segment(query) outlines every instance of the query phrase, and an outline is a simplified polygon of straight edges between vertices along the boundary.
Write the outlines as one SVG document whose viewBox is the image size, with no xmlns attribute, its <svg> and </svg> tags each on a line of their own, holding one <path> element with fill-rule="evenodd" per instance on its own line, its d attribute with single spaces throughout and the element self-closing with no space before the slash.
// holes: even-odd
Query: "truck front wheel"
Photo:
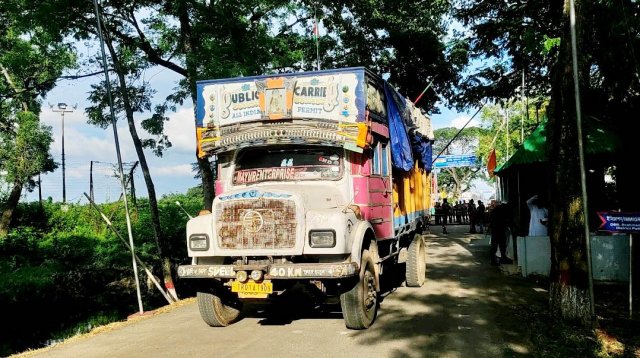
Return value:
<svg viewBox="0 0 640 358">
<path fill-rule="evenodd" d="M 372 324 L 376 317 L 379 304 L 377 291 L 375 281 L 375 265 L 372 255 L 368 250 L 364 250 L 362 254 L 361 265 L 359 280 L 353 288 L 348 291 L 341 294 L 340 299 L 341 306 L 346 327 L 352 329 L 366 329 Z"/>
<path fill-rule="evenodd" d="M 223 297 L 217 294 L 198 292 L 197 295 L 197 301 L 201 317 L 209 326 L 216 327 L 225 327 L 235 322 L 239 318 L 241 311 L 240 303 L 238 302 L 235 306 L 223 301 Z"/>
</svg>

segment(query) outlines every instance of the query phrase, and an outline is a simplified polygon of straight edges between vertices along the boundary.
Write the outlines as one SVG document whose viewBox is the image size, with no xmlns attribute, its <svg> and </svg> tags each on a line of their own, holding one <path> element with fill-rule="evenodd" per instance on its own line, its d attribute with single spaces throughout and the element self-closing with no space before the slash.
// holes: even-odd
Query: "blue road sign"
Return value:
<svg viewBox="0 0 640 358">
<path fill-rule="evenodd" d="M 640 233 L 640 212 L 597 212 L 598 215 L 602 222 L 599 228 L 600 230 L 625 233 Z"/>
<path fill-rule="evenodd" d="M 460 155 L 441 155 L 435 160 L 433 164 L 434 168 L 460 167 L 472 167 L 476 166 L 476 156 L 473 154 L 464 154 Z"/>
</svg>

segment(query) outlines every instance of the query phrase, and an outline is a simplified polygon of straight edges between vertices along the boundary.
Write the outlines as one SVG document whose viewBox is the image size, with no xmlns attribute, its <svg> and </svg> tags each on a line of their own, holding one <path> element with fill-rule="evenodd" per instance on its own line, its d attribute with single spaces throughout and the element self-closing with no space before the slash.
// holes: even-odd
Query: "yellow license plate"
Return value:
<svg viewBox="0 0 640 358">
<path fill-rule="evenodd" d="M 268 294 L 273 293 L 273 283 L 269 280 L 265 280 L 259 283 L 249 280 L 248 282 L 242 283 L 238 281 L 232 281 L 231 291 L 238 293 L 239 298 L 267 298 Z"/>
</svg>

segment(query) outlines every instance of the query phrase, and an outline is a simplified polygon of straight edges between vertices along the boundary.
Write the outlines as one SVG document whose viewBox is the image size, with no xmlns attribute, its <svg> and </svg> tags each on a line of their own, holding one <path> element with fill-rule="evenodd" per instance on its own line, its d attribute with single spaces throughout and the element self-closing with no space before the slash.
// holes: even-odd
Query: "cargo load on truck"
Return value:
<svg viewBox="0 0 640 358">
<path fill-rule="evenodd" d="M 187 247 L 193 264 L 179 266 L 179 277 L 201 280 L 202 290 L 198 295 L 201 317 L 211 326 L 226 326 L 238 318 L 243 300 L 273 300 L 295 285 L 306 285 L 326 299 L 339 298 L 346 326 L 353 329 L 367 328 L 373 323 L 379 303 L 380 277 L 385 266 L 406 263 L 406 286 L 421 286 L 425 279 L 426 248 L 421 233 L 429 226 L 433 133 L 429 117 L 384 80 L 362 67 L 203 81 L 197 83 L 196 131 L 199 157 L 215 157 L 218 175 L 212 212 L 194 218 L 187 224 Z"/>
<path fill-rule="evenodd" d="M 250 147 L 297 143 L 339 146 L 355 153 L 362 153 L 365 148 L 370 148 L 377 135 L 389 140 L 393 168 L 406 174 L 394 181 L 395 212 L 394 221 L 396 227 L 407 224 L 413 216 L 426 216 L 431 203 L 430 196 L 431 182 L 428 174 L 432 168 L 432 154 L 431 145 L 434 139 L 430 118 L 410 101 L 401 96 L 392 86 L 365 68 L 347 68 L 341 69 L 203 81 L 197 83 L 198 96 L 196 114 L 198 156 L 205 157 L 232 150 Z M 278 171 L 261 175 L 296 175 Z"/>
</svg>

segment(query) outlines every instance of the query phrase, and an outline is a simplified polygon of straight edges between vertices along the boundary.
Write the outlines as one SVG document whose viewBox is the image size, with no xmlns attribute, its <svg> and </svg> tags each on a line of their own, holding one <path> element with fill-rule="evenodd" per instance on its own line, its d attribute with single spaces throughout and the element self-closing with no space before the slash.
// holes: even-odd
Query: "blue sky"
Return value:
<svg viewBox="0 0 640 358">
<path fill-rule="evenodd" d="M 76 203 L 87 203 L 83 193 L 89 193 L 89 184 L 90 162 L 95 160 L 93 176 L 96 201 L 117 200 L 120 193 L 119 179 L 113 177 L 113 166 L 117 161 L 112 128 L 104 130 L 87 123 L 84 109 L 88 104 L 87 99 L 90 85 L 95 79 L 73 80 L 60 81 L 58 85 L 44 100 L 41 118 L 43 123 L 52 127 L 54 141 L 51 148 L 51 153 L 60 166 L 55 172 L 42 176 L 42 192 L 43 200 L 50 196 L 55 201 L 62 201 L 62 132 L 61 115 L 51 110 L 48 104 L 55 105 L 61 101 L 71 106 L 78 104 L 74 112 L 65 114 L 64 132 L 65 140 L 66 194 L 67 202 Z M 198 185 L 200 181 L 193 178 L 192 165 L 195 161 L 195 133 L 192 108 L 190 104 L 171 114 L 166 130 L 173 145 L 160 159 L 147 150 L 147 159 L 158 197 L 172 193 L 184 193 L 187 189 Z M 178 77 L 169 70 L 154 68 L 145 73 L 145 77 L 158 91 L 155 98 L 158 102 L 170 94 Z M 450 126 L 461 127 L 470 117 L 470 113 L 459 113 L 440 106 L 442 114 L 432 115 L 432 122 L 435 129 Z M 119 121 L 118 128 L 123 163 L 131 163 L 138 160 L 125 121 Z M 135 184 L 137 195 L 141 197 L 147 196 L 142 174 L 138 167 L 135 176 Z M 31 193 L 23 193 L 27 201 L 38 200 L 38 189 Z M 146 133 L 141 129 L 137 132 L 142 138 L 146 138 Z M 474 125 L 475 120 L 469 125 Z"/>
</svg>

